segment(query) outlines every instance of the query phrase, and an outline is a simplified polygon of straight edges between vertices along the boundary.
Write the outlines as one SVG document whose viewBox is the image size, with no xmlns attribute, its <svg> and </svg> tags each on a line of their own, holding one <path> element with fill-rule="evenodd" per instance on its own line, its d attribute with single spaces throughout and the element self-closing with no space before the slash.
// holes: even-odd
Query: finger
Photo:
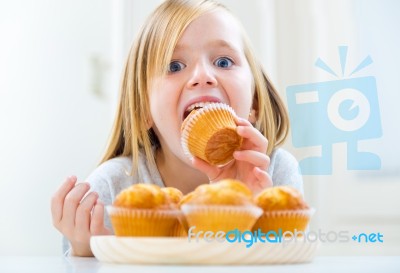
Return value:
<svg viewBox="0 0 400 273">
<path fill-rule="evenodd" d="M 246 119 L 238 117 L 236 117 L 235 120 L 236 123 L 239 127 L 239 125 L 244 126 L 249 126 L 253 127 L 253 125 Z"/>
<path fill-rule="evenodd" d="M 256 166 L 253 170 L 253 172 L 256 178 L 258 179 L 261 189 L 263 189 L 267 187 L 272 187 L 273 183 L 272 184 L 272 180 L 269 174 L 265 171 L 264 171 Z"/>
<path fill-rule="evenodd" d="M 65 199 L 64 204 L 63 210 L 62 223 L 66 229 L 72 229 L 76 226 L 75 225 L 76 212 L 81 200 L 89 189 L 90 188 L 88 183 L 79 183 L 68 193 Z"/>
<path fill-rule="evenodd" d="M 71 190 L 74 186 L 77 180 L 78 179 L 74 176 L 69 176 L 65 181 L 55 193 L 52 198 L 51 201 L 51 209 L 53 224 L 57 227 L 62 218 L 63 212 L 64 201 L 66 196 Z"/>
<path fill-rule="evenodd" d="M 268 169 L 270 162 L 270 157 L 265 154 L 257 151 L 249 150 L 244 150 L 240 151 L 236 151 L 232 154 L 236 160 L 243 161 L 247 162 L 261 169 L 266 171 Z"/>
<path fill-rule="evenodd" d="M 192 163 L 195 168 L 207 175 L 211 183 L 215 178 L 216 180 L 221 172 L 221 170 L 217 167 L 213 166 L 202 160 L 199 158 L 196 157 L 192 158 Z"/>
<path fill-rule="evenodd" d="M 244 138 L 250 140 L 250 141 L 258 151 L 266 153 L 265 152 L 267 151 L 268 143 L 267 139 L 262 135 L 260 131 L 259 131 L 255 128 L 251 126 L 238 126 L 237 129 L 237 133 Z"/>
<path fill-rule="evenodd" d="M 100 235 L 104 225 L 104 204 L 99 200 L 97 200 L 97 202 L 94 207 L 90 223 L 90 231 L 92 235 Z"/>
<path fill-rule="evenodd" d="M 90 231 L 92 235 L 104 235 L 111 234 L 111 231 L 104 226 L 104 203 L 98 199 L 94 207 L 92 214 L 90 225 Z"/>
<path fill-rule="evenodd" d="M 90 222 L 91 214 L 92 210 L 95 205 L 98 198 L 98 194 L 95 192 L 90 192 L 80 203 L 76 211 L 75 222 L 75 228 L 79 229 L 83 231 L 89 231 L 90 227 Z"/>
</svg>

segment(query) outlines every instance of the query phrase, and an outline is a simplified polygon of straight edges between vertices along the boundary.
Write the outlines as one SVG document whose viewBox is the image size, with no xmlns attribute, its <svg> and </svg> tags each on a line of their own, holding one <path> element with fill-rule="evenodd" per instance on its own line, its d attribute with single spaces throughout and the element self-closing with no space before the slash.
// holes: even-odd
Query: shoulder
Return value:
<svg viewBox="0 0 400 273">
<path fill-rule="evenodd" d="M 131 172 L 132 166 L 132 160 L 130 157 L 124 156 L 120 156 L 122 157 L 116 157 L 106 161 L 99 165 L 92 174 L 95 174 L 103 176 L 108 176 L 111 178 L 120 176 L 124 174 L 128 174 Z"/>
<path fill-rule="evenodd" d="M 100 174 L 106 174 L 107 176 L 118 177 L 126 174 L 131 175 L 132 171 L 133 162 L 131 156 L 119 156 L 114 158 L 113 158 L 106 161 L 101 164 L 96 168 L 96 172 Z M 147 166 L 147 161 L 145 155 L 140 149 L 139 154 L 138 162 L 136 162 L 139 169 L 143 167 L 143 166 Z"/>
<path fill-rule="evenodd" d="M 91 191 L 94 191 L 98 193 L 101 200 L 106 204 L 111 204 L 118 193 L 123 189 L 136 182 L 135 177 L 131 176 L 132 164 L 132 159 L 129 157 L 117 157 L 106 161 L 99 165 L 89 176 L 86 181 L 90 183 L 91 187 Z"/>
<path fill-rule="evenodd" d="M 140 150 L 138 161 L 134 163 L 131 156 L 119 156 L 106 161 L 99 165 L 89 176 L 86 181 L 90 183 L 92 191 L 96 191 L 106 204 L 112 202 L 117 194 L 122 190 L 134 184 L 139 183 L 156 184 L 163 187 L 164 185 L 157 169 L 151 169 L 149 166 L 144 153 Z M 135 172 L 131 172 L 134 165 L 136 167 Z"/>
<path fill-rule="evenodd" d="M 297 170 L 298 164 L 298 163 L 295 157 L 290 153 L 284 149 L 282 148 L 278 148 L 273 151 L 270 157 L 271 160 L 270 165 L 273 169 L 278 168 L 291 168 L 295 167 Z"/>
<path fill-rule="evenodd" d="M 270 160 L 270 165 L 268 171 L 272 179 L 274 186 L 287 185 L 293 186 L 303 193 L 303 182 L 302 177 L 300 171 L 298 162 L 294 156 L 283 148 L 279 148 L 274 150 L 270 157 L 271 161 Z"/>
</svg>

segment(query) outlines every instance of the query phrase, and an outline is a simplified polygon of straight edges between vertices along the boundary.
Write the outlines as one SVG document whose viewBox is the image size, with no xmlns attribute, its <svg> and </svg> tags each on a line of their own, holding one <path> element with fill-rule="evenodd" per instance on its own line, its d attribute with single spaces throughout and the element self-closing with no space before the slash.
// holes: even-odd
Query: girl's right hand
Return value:
<svg viewBox="0 0 400 273">
<path fill-rule="evenodd" d="M 233 153 L 234 160 L 222 167 L 214 166 L 196 157 L 192 159 L 193 166 L 207 175 L 211 183 L 227 178 L 231 178 L 239 180 L 246 184 L 253 192 L 255 194 L 263 190 L 264 188 L 271 187 L 273 183 L 271 178 L 267 171 L 271 160 L 267 154 L 268 141 L 265 136 L 260 133 L 247 119 L 237 118 L 237 133 L 243 137 L 243 142 L 240 150 Z"/>
<path fill-rule="evenodd" d="M 97 192 L 92 192 L 85 196 L 91 186 L 87 183 L 77 183 L 77 177 L 71 176 L 65 181 L 52 197 L 51 204 L 51 209 L 53 224 L 71 243 L 72 251 L 72 255 L 81 256 L 93 256 L 90 247 L 90 237 L 93 235 L 108 235 L 112 232 L 104 226 L 104 204 L 99 200 Z"/>
</svg>

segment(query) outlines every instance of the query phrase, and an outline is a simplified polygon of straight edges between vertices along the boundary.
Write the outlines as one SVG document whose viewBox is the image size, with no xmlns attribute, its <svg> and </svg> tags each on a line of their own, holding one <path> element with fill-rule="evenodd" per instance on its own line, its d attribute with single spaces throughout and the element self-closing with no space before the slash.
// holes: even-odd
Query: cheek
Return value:
<svg viewBox="0 0 400 273">
<path fill-rule="evenodd" d="M 252 105 L 254 94 L 254 86 L 252 78 L 248 73 L 242 73 L 241 76 L 237 77 L 232 86 L 234 92 L 230 94 L 232 107 L 236 110 L 237 115 L 243 118 L 248 118 Z"/>
<path fill-rule="evenodd" d="M 177 107 L 177 101 L 176 92 L 172 89 L 167 85 L 163 85 L 165 86 L 160 87 L 152 92 L 150 96 L 150 110 L 153 121 L 157 127 L 169 126 L 171 125 L 167 125 L 174 120 L 173 117 L 175 116 Z"/>
<path fill-rule="evenodd" d="M 157 97 L 154 92 L 152 92 L 149 97 L 150 115 L 151 113 L 152 118 L 154 119 L 155 115 L 156 117 L 158 106 L 158 102 L 155 98 Z"/>
</svg>

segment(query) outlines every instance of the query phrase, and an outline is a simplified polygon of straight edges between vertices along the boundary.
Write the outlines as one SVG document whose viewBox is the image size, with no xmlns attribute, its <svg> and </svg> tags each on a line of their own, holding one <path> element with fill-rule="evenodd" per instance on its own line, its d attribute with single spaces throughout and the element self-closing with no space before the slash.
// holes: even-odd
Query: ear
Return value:
<svg viewBox="0 0 400 273">
<path fill-rule="evenodd" d="M 152 116 L 148 116 L 145 121 L 146 125 L 146 129 L 148 130 L 151 129 L 154 123 L 151 117 Z"/>
<path fill-rule="evenodd" d="M 255 124 L 256 123 L 258 114 L 256 110 L 255 109 L 251 109 L 249 115 L 248 119 L 251 124 Z"/>
<path fill-rule="evenodd" d="M 252 109 L 251 107 L 248 119 L 251 124 L 255 125 L 258 119 L 258 98 L 257 93 L 258 92 L 254 91 L 254 95 L 252 105 Z"/>
</svg>

